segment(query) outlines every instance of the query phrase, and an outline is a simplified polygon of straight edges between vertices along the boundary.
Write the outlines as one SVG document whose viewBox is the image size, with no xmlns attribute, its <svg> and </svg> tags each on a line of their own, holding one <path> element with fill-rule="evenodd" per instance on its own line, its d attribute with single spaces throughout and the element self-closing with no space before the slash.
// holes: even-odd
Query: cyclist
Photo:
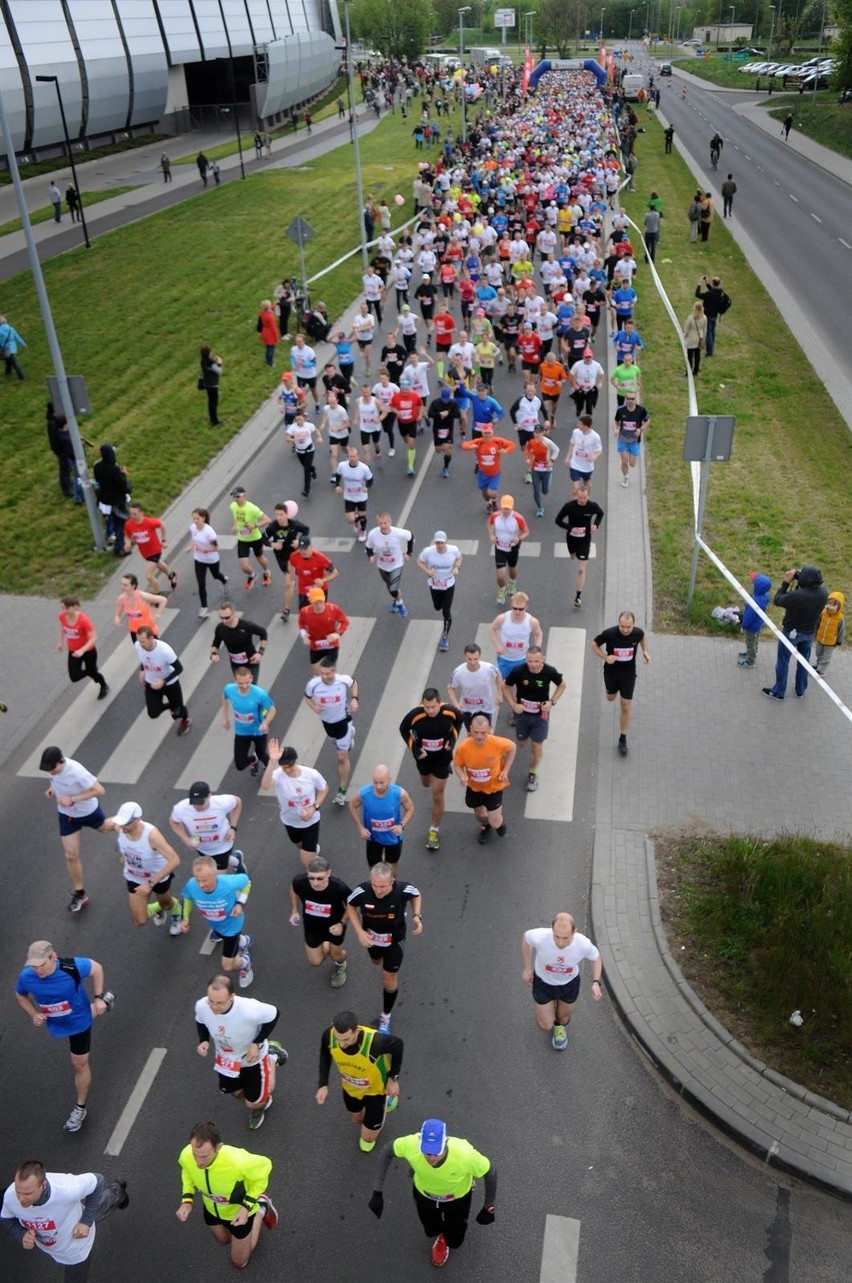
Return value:
<svg viewBox="0 0 852 1283">
<path fill-rule="evenodd" d="M 718 163 L 724 143 L 722 136 L 717 131 L 711 139 L 710 144 L 710 151 L 711 163 L 714 170 L 718 168 Z"/>
</svg>

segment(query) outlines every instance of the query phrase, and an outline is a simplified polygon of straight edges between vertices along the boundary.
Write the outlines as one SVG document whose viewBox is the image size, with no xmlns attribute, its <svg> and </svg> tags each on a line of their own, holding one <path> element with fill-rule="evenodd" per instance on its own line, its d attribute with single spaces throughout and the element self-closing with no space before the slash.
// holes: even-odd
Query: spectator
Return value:
<svg viewBox="0 0 852 1283">
<path fill-rule="evenodd" d="M 81 203 L 79 195 L 73 183 L 69 183 L 66 189 L 65 196 L 72 222 L 76 222 L 81 221 L 81 216 L 80 207 Z"/>
<path fill-rule="evenodd" d="M 128 502 L 132 487 L 124 468 L 117 463 L 115 446 L 103 443 L 100 447 L 100 460 L 94 465 L 93 474 L 98 492 L 98 507 L 105 519 L 108 544 L 112 544 L 114 556 L 119 557 L 126 555 L 124 532 L 125 523 L 129 516 Z"/>
<path fill-rule="evenodd" d="M 825 607 L 822 612 L 816 633 L 815 662 L 814 667 L 821 676 L 825 674 L 830 664 L 834 649 L 842 645 L 845 634 L 845 623 L 844 614 L 845 596 L 841 591 L 830 592 Z"/>
<path fill-rule="evenodd" d="M 687 215 L 689 223 L 690 235 L 689 239 L 692 244 L 697 241 L 703 203 L 703 198 L 700 191 L 696 191 L 689 206 Z"/>
<path fill-rule="evenodd" d="M 723 217 L 727 218 L 731 216 L 733 199 L 737 189 L 737 185 L 733 178 L 732 174 L 728 173 L 726 180 L 722 184 L 721 189 L 723 200 Z"/>
<path fill-rule="evenodd" d="M 650 205 L 644 217 L 643 228 L 643 236 L 645 244 L 645 262 L 655 261 L 656 248 L 659 240 L 661 213 Z"/>
<path fill-rule="evenodd" d="M 751 605 L 748 605 L 743 613 L 741 626 L 745 636 L 745 648 L 739 652 L 738 665 L 744 667 L 754 667 L 757 655 L 760 633 L 764 626 L 763 621 Z M 769 577 L 760 573 L 754 572 L 750 576 L 752 580 L 752 597 L 765 613 L 768 608 L 771 583 Z"/>
<path fill-rule="evenodd" d="M 707 327 L 707 319 L 704 312 L 704 306 L 700 301 L 696 301 L 693 306 L 692 311 L 683 324 L 683 331 L 689 366 L 695 376 L 699 373 L 701 357 L 701 352 L 706 347 Z"/>
<path fill-rule="evenodd" d="M 699 229 L 702 243 L 706 243 L 709 237 L 710 228 L 715 214 L 715 208 L 711 193 L 706 191 L 703 198 L 699 221 Z"/>
<path fill-rule="evenodd" d="M 168 183 L 172 182 L 171 161 L 168 155 L 165 152 L 160 155 L 160 165 L 163 175 L 163 179 L 164 183 Z"/>
<path fill-rule="evenodd" d="M 82 502 L 82 493 L 77 476 L 73 446 L 65 415 L 56 415 L 52 401 L 48 401 L 46 415 L 48 438 L 50 448 L 57 458 L 59 469 L 59 482 L 63 495 L 67 498 Z"/>
<path fill-rule="evenodd" d="M 799 569 L 790 568 L 783 577 L 782 583 L 772 602 L 785 611 L 781 627 L 783 633 L 803 659 L 809 660 L 816 633 L 828 596 L 821 573 L 814 565 L 805 565 Z M 766 696 L 780 701 L 785 699 L 791 654 L 787 647 L 779 639 L 777 647 L 775 681 L 772 687 L 761 688 Z M 796 663 L 795 692 L 797 698 L 801 698 L 807 691 L 808 675 L 803 666 Z M 790 588 L 795 580 L 797 587 Z"/>
<path fill-rule="evenodd" d="M 18 347 L 26 349 L 27 345 L 15 328 L 10 324 L 5 316 L 0 315 L 0 351 L 5 363 L 5 375 L 8 376 L 15 372 L 20 380 L 24 379 L 24 375 L 17 360 Z"/>
<path fill-rule="evenodd" d="M 62 195 L 60 190 L 54 181 L 50 182 L 48 189 L 49 198 L 53 208 L 54 214 L 54 221 L 60 224 L 62 217 Z"/>
<path fill-rule="evenodd" d="M 267 366 L 271 368 L 274 364 L 275 350 L 280 338 L 277 318 L 271 300 L 267 299 L 261 303 L 256 328 L 261 341 L 265 348 L 265 359 Z"/>
<path fill-rule="evenodd" d="M 206 188 L 207 184 L 207 175 L 209 167 L 209 160 L 201 150 L 196 159 L 196 164 L 204 187 Z"/>
<path fill-rule="evenodd" d="M 220 357 L 213 353 L 209 345 L 203 345 L 200 349 L 200 357 L 201 373 L 198 383 L 199 390 L 204 390 L 207 395 L 209 421 L 212 426 L 219 426 L 221 422 L 218 416 L 219 382 L 222 371 L 222 362 Z"/>
<path fill-rule="evenodd" d="M 701 278 L 695 292 L 695 298 L 702 301 L 707 322 L 706 342 L 705 347 L 707 357 L 714 356 L 717 323 L 719 318 L 730 307 L 730 299 L 721 286 L 721 279 L 715 275 L 709 284 L 706 275 Z"/>
</svg>

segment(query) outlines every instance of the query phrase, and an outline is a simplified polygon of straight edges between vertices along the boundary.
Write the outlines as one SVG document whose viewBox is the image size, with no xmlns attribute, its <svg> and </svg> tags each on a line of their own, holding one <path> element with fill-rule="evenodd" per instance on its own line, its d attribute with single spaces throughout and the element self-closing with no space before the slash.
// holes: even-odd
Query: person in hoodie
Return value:
<svg viewBox="0 0 852 1283">
<path fill-rule="evenodd" d="M 745 667 L 754 667 L 758 649 L 760 634 L 764 626 L 763 621 L 751 605 L 747 605 L 742 617 L 742 629 L 745 635 L 745 648 L 739 652 L 738 665 Z M 767 575 L 752 571 L 752 597 L 764 612 L 768 606 L 771 587 L 771 581 Z"/>
<path fill-rule="evenodd" d="M 782 583 L 773 600 L 775 605 L 785 610 L 781 627 L 784 634 L 803 658 L 809 661 L 818 625 L 828 597 L 821 573 L 814 565 L 804 565 L 798 570 L 791 568 L 784 574 Z M 791 653 L 780 640 L 777 647 L 775 682 L 771 687 L 762 688 L 763 694 L 779 701 L 785 699 Z M 799 699 L 807 692 L 808 674 L 801 664 L 796 664 L 795 693 Z M 791 587 L 795 580 L 796 588 Z"/>
<path fill-rule="evenodd" d="M 822 677 L 829 667 L 834 650 L 842 644 L 845 636 L 845 620 L 844 616 L 845 596 L 841 591 L 830 592 L 820 618 L 815 637 L 815 662 L 813 666 Z"/>
<path fill-rule="evenodd" d="M 94 465 L 93 474 L 98 490 L 99 509 L 106 518 L 106 529 L 108 538 L 112 543 L 113 554 L 117 557 L 124 557 L 124 534 L 125 522 L 129 516 L 127 501 L 131 488 L 125 469 L 117 463 L 115 446 L 105 443 L 100 446 L 100 460 Z"/>
</svg>

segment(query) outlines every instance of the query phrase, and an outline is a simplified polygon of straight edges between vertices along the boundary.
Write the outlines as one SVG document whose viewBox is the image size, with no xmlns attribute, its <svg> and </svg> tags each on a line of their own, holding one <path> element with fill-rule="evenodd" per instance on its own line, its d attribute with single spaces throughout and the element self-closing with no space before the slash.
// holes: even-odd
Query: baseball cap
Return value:
<svg viewBox="0 0 852 1283">
<path fill-rule="evenodd" d="M 231 493 L 231 497 L 235 498 L 246 494 L 246 489 L 241 486 L 237 486 L 232 489 Z"/>
<path fill-rule="evenodd" d="M 27 956 L 25 965 L 30 966 L 39 964 L 45 961 L 53 951 L 53 946 L 51 942 L 44 940 L 39 940 L 30 944 L 27 952 Z"/>
<path fill-rule="evenodd" d="M 500 503 L 501 508 L 514 508 L 514 497 L 508 494 L 501 496 Z"/>
<path fill-rule="evenodd" d="M 400 387 L 411 387 L 411 379 L 408 377 L 400 377 Z"/>
<path fill-rule="evenodd" d="M 311 544 L 311 540 L 309 535 L 304 534 L 299 537 L 298 543 L 298 547 L 303 548 L 308 548 Z"/>
<path fill-rule="evenodd" d="M 307 595 L 308 601 L 312 603 L 325 600 L 325 594 L 321 588 L 317 586 L 309 588 Z"/>
<path fill-rule="evenodd" d="M 442 542 L 446 543 L 448 538 L 447 534 L 444 530 L 439 530 L 434 533 L 433 539 L 434 543 Z"/>
<path fill-rule="evenodd" d="M 447 1126 L 442 1120 L 434 1119 L 426 1119 L 422 1125 L 419 1135 L 420 1152 L 425 1155 L 436 1156 L 443 1153 L 447 1138 Z"/>
<path fill-rule="evenodd" d="M 583 357 L 592 357 L 594 354 L 592 348 L 588 347 L 584 349 Z"/>
<path fill-rule="evenodd" d="M 281 376 L 281 382 L 288 382 L 292 381 L 293 377 L 292 371 L 285 371 Z"/>
<path fill-rule="evenodd" d="M 443 401 L 447 401 L 451 399 L 452 393 L 449 387 L 443 386 L 440 391 L 440 399 Z"/>
<path fill-rule="evenodd" d="M 39 769 L 43 771 L 54 769 L 64 758 L 62 750 L 57 746 L 49 746 L 44 749 L 41 757 Z"/>
<path fill-rule="evenodd" d="M 189 799 L 194 802 L 206 800 L 210 795 L 211 792 L 209 784 L 205 781 L 196 781 L 191 786 L 189 792 Z"/>
<path fill-rule="evenodd" d="M 137 802 L 127 801 L 121 805 L 114 817 L 116 823 L 121 827 L 128 825 L 135 820 L 141 818 L 142 814 L 142 808 Z"/>
<path fill-rule="evenodd" d="M 294 764 L 298 759 L 298 754 L 296 749 L 291 746 L 285 746 L 280 755 L 280 761 L 286 764 Z"/>
</svg>

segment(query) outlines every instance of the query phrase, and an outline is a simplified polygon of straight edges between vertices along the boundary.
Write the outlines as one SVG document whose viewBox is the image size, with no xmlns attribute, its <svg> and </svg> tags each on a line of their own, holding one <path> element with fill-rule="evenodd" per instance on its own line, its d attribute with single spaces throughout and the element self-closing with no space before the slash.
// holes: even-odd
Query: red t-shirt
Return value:
<svg viewBox="0 0 852 1283">
<path fill-rule="evenodd" d="M 540 336 L 534 331 L 530 332 L 522 332 L 518 339 L 517 345 L 522 357 L 522 361 L 532 365 L 538 365 L 540 358 L 539 354 L 542 343 Z"/>
<path fill-rule="evenodd" d="M 75 651 L 86 645 L 95 631 L 91 621 L 84 613 L 79 612 L 75 623 L 70 624 L 67 614 L 64 610 L 59 612 L 58 619 L 64 633 L 67 647 L 69 651 Z"/>
<path fill-rule="evenodd" d="M 420 416 L 423 405 L 422 399 L 415 391 L 405 389 L 398 392 L 393 396 L 390 402 L 391 409 L 395 411 L 398 421 L 402 425 L 408 425 L 416 423 Z"/>
<path fill-rule="evenodd" d="M 138 522 L 131 520 L 126 522 L 125 531 L 136 543 L 142 556 L 146 558 L 161 555 L 163 548 L 158 531 L 164 528 L 161 519 L 145 516 Z"/>
<path fill-rule="evenodd" d="M 436 313 L 434 317 L 436 340 L 436 346 L 444 346 L 449 347 L 453 340 L 453 333 L 456 327 L 456 322 L 448 311 L 447 313 Z"/>
<path fill-rule="evenodd" d="M 326 602 L 321 612 L 315 611 L 313 605 L 304 606 L 299 612 L 299 628 L 307 634 L 311 650 L 333 649 L 333 644 L 327 641 L 329 634 L 345 632 L 349 625 L 349 619 L 339 606 L 334 603 Z"/>
<path fill-rule="evenodd" d="M 333 567 L 333 562 L 324 554 L 316 550 L 312 550 L 311 555 L 306 559 L 299 551 L 291 557 L 290 565 L 294 570 L 297 579 L 298 591 L 301 596 L 306 596 L 309 589 L 314 586 L 319 586 L 327 591 L 323 582 L 325 572 Z"/>
</svg>

